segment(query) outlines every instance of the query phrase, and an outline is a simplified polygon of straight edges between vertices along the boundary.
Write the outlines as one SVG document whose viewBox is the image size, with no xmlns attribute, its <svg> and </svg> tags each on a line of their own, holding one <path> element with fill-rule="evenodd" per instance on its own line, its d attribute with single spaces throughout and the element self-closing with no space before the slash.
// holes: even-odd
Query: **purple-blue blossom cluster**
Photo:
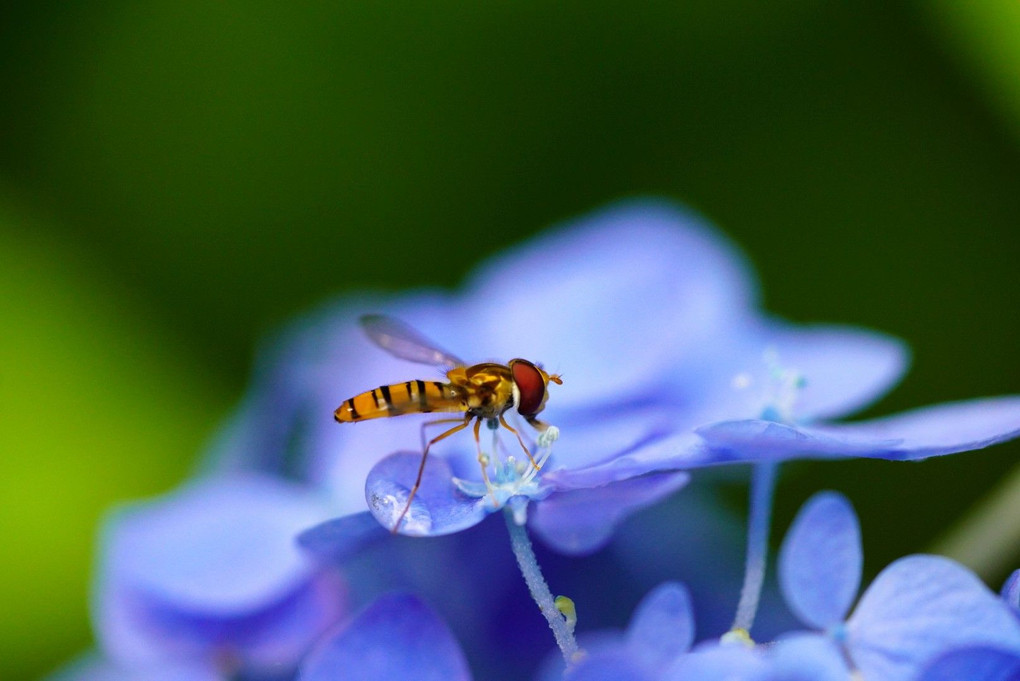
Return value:
<svg viewBox="0 0 1020 681">
<path fill-rule="evenodd" d="M 103 528 L 92 604 L 98 649 L 59 674 L 60 679 L 514 679 L 519 678 L 723 680 L 1016 678 L 1020 666 L 1020 576 L 1014 575 L 997 598 L 966 569 L 938 556 L 911 556 L 892 563 L 858 599 L 862 560 L 858 522 L 847 499 L 827 492 L 809 500 L 788 533 L 777 563 L 784 613 L 761 612 L 776 630 L 754 643 L 760 580 L 745 581 L 746 612 L 727 633 L 698 623 L 723 619 L 736 602 L 736 587 L 721 581 L 719 566 L 690 555 L 675 573 L 693 586 L 713 584 L 707 595 L 672 582 L 654 588 L 640 603 L 623 634 L 595 630 L 645 587 L 613 557 L 627 544 L 614 535 L 670 523 L 688 530 L 715 526 L 720 512 L 710 504 L 688 504 L 681 515 L 643 508 L 665 508 L 698 468 L 750 463 L 770 481 L 779 462 L 791 459 L 865 457 L 907 461 L 977 449 L 1020 435 L 1020 397 L 986 398 L 849 423 L 837 421 L 879 397 L 899 379 L 908 361 L 904 344 L 883 334 L 845 326 L 795 326 L 760 312 L 753 277 L 738 250 L 696 216 L 667 203 L 646 201 L 620 204 L 560 228 L 480 265 L 457 294 L 442 291 L 349 296 L 306 315 L 266 343 L 245 398 L 213 444 L 201 476 L 162 498 L 112 512 Z M 539 439 L 540 471 L 494 433 L 483 437 L 489 468 L 483 479 L 471 435 L 437 442 L 397 537 L 389 532 L 403 509 L 420 462 L 420 419 L 409 416 L 338 426 L 331 415 L 342 400 L 376 386 L 430 377 L 373 346 L 357 322 L 365 312 L 388 314 L 475 361 L 527 357 L 563 376 L 563 386 L 553 386 L 544 418 L 558 427 L 559 440 Z M 752 535 L 766 531 L 772 486 L 762 484 L 752 504 Z M 568 584 L 579 615 L 575 624 L 570 600 L 553 599 L 546 580 L 557 590 Z M 555 645 L 535 611 L 544 614 L 564 655 L 546 659 Z M 765 558 L 751 550 L 747 573 L 764 570 Z M 511 540 L 488 517 L 501 510 Z"/>
<path fill-rule="evenodd" d="M 1020 669 L 1020 621 L 1007 599 L 996 596 L 967 569 L 941 556 L 911 555 L 888 565 L 857 600 L 863 556 L 857 519 L 848 501 L 838 493 L 822 492 L 806 502 L 782 545 L 778 574 L 786 604 L 807 629 L 790 631 L 768 645 L 756 645 L 740 634 L 694 646 L 693 615 L 685 589 L 680 584 L 663 584 L 641 602 L 623 636 L 595 641 L 568 677 L 574 681 L 609 679 L 683 681 L 723 681 L 733 679 L 761 681 L 846 681 L 850 679 L 880 679 L 884 681 L 931 681 L 935 679 L 1008 679 Z"/>
</svg>

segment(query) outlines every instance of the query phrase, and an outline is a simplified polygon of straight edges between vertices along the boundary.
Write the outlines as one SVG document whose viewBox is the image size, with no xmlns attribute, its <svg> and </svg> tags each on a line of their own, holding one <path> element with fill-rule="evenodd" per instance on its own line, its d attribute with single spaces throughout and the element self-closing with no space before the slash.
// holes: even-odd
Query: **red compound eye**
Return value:
<svg viewBox="0 0 1020 681">
<path fill-rule="evenodd" d="M 533 364 L 525 360 L 516 359 L 510 363 L 513 379 L 519 391 L 520 399 L 517 408 L 518 412 L 525 417 L 537 414 L 543 407 L 545 395 L 545 381 L 539 369 Z"/>
</svg>

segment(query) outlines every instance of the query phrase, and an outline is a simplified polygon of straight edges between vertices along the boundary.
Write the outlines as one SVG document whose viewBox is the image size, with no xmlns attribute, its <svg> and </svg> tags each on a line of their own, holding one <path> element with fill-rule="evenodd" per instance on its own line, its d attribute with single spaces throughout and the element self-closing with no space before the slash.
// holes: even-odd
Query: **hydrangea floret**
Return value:
<svg viewBox="0 0 1020 681">
<path fill-rule="evenodd" d="M 780 584 L 790 610 L 814 632 L 792 631 L 767 644 L 755 644 L 749 636 L 727 636 L 692 647 L 694 636 L 689 597 L 681 585 L 665 584 L 648 594 L 636 610 L 624 637 L 605 635 L 585 642 L 586 655 L 566 677 L 576 681 L 616 678 L 638 681 L 840 681 L 878 679 L 893 681 L 944 681 L 950 679 L 1010 679 L 1020 668 L 1020 626 L 1007 605 L 963 567 L 941 556 L 914 555 L 897 560 L 878 575 L 850 613 L 861 579 L 862 559 L 858 521 L 849 502 L 838 493 L 822 492 L 806 502 L 785 538 L 779 560 Z"/>
<path fill-rule="evenodd" d="M 899 559 L 884 569 L 867 589 L 849 615 L 860 582 L 863 563 L 858 522 L 849 501 L 837 493 L 819 493 L 805 504 L 784 541 L 779 560 L 780 585 L 791 609 L 802 622 L 818 631 L 842 652 L 850 671 L 859 672 L 862 677 L 904 681 L 914 680 L 937 655 L 962 647 L 986 646 L 1020 653 L 1020 625 L 1007 606 L 967 569 L 943 556 L 915 555 Z"/>
<path fill-rule="evenodd" d="M 341 678 L 347 681 L 378 681 L 382 679 L 414 679 L 418 681 L 470 681 L 472 677 L 462 650 L 453 635 L 438 614 L 420 599 L 410 594 L 396 593 L 380 597 L 350 621 L 329 632 L 306 657 L 297 676 L 298 681 L 331 681 Z"/>
<path fill-rule="evenodd" d="M 253 670 L 294 668 L 312 642 L 345 613 L 345 586 L 337 577 L 316 566 L 294 543 L 295 535 L 329 510 L 326 498 L 319 493 L 276 478 L 246 474 L 200 480 L 162 498 L 124 507 L 111 514 L 102 531 L 102 560 L 97 573 L 94 605 L 97 636 L 109 658 L 120 668 L 130 671 L 205 665 L 227 675 Z"/>
</svg>

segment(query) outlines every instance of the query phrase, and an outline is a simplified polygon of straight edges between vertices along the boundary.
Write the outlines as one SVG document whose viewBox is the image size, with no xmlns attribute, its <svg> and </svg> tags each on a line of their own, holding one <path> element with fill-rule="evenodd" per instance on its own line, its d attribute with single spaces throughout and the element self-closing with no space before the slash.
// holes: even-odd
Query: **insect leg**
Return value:
<svg viewBox="0 0 1020 681">
<path fill-rule="evenodd" d="M 519 432 L 508 424 L 502 414 L 499 417 L 499 423 L 505 428 L 514 434 L 518 440 L 527 457 L 536 470 L 539 470 L 541 467 L 535 460 L 523 440 Z"/>
<path fill-rule="evenodd" d="M 428 442 L 424 448 L 420 464 L 417 473 L 416 479 L 411 489 L 405 506 L 398 517 L 391 531 L 393 533 L 397 533 L 401 523 L 409 510 L 414 497 L 420 486 L 429 450 L 432 445 L 465 428 L 469 425 L 473 415 L 468 414 L 466 418 L 459 424 L 445 431 Z"/>
<path fill-rule="evenodd" d="M 494 506 L 498 508 L 498 502 L 496 498 L 488 476 L 487 468 L 489 460 L 487 456 L 483 454 L 480 443 L 480 428 L 482 421 L 482 417 L 477 417 L 473 430 L 474 437 L 476 445 L 478 459 L 481 469 L 483 481 L 492 499 Z"/>
<path fill-rule="evenodd" d="M 455 417 L 451 418 L 445 418 L 422 422 L 420 429 L 420 434 L 421 446 L 423 450 L 427 447 L 425 432 L 426 428 L 430 426 L 447 423 L 458 423 L 464 420 L 460 417 Z"/>
<path fill-rule="evenodd" d="M 533 416 L 529 416 L 531 417 L 526 417 L 527 422 L 540 433 L 545 431 L 551 426 Z"/>
<path fill-rule="evenodd" d="M 513 421 L 514 428 L 517 429 L 529 450 L 538 446 L 537 444 L 529 432 L 523 429 L 522 424 L 523 423 L 521 415 L 515 411 L 512 410 L 507 412 L 511 414 L 508 421 Z"/>
</svg>

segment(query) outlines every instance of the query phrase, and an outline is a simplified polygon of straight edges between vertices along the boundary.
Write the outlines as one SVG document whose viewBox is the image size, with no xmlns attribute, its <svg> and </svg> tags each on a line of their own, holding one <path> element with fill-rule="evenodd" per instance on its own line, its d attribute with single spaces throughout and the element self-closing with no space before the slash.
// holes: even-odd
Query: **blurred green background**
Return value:
<svg viewBox="0 0 1020 681">
<path fill-rule="evenodd" d="M 761 275 L 768 309 L 795 320 L 848 322 L 883 329 L 910 341 L 915 366 L 900 388 L 867 413 L 878 414 L 944 400 L 1020 391 L 1020 237 L 1020 6 L 1011 0 L 968 3 L 863 1 L 561 3 L 492 1 L 483 3 L 105 1 L 89 3 L 29 3 L 5 7 L 0 25 L 0 445 L 0 678 L 36 678 L 89 644 L 87 591 L 97 517 L 113 501 L 166 490 L 188 474 L 203 443 L 240 394 L 259 335 L 303 308 L 339 291 L 371 286 L 455 285 L 474 261 L 554 222 L 626 195 L 654 193 L 692 203 L 748 250 Z M 862 513 L 869 574 L 899 555 L 927 548 L 1006 476 L 1020 453 L 1018 444 L 918 465 L 869 462 L 796 464 L 786 469 L 776 513 L 781 527 L 809 492 L 824 486 L 848 492 Z"/>
</svg>

